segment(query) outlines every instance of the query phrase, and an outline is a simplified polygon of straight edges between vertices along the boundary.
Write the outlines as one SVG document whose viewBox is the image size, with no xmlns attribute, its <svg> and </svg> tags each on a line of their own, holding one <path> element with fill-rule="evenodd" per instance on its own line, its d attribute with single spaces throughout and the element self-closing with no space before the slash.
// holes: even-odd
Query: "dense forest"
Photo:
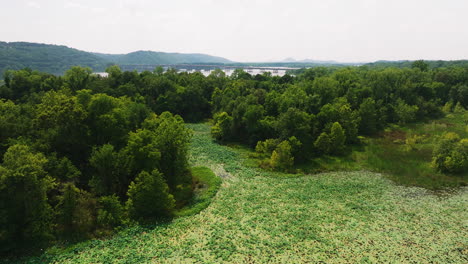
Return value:
<svg viewBox="0 0 468 264">
<path fill-rule="evenodd" d="M 224 58 L 202 54 L 193 54 L 173 53 L 146 51 L 139 51 L 126 54 L 107 54 L 86 52 L 64 46 L 34 43 L 24 42 L 0 42 L 0 77 L 7 70 L 19 70 L 25 68 L 61 75 L 72 66 L 90 67 L 93 71 L 104 71 L 109 65 L 118 64 L 124 65 L 131 64 L 147 65 L 189 63 L 228 63 L 232 62 Z"/>
<path fill-rule="evenodd" d="M 122 72 L 118 66 L 107 67 L 109 76 L 105 78 L 93 75 L 90 68 L 72 67 L 62 77 L 27 69 L 4 72 L 4 83 L 0 88 L 0 197 L 0 244 L 3 253 L 28 245 L 63 239 L 70 240 L 110 233 L 116 227 L 137 222 L 145 223 L 173 215 L 174 210 L 181 207 L 190 199 L 193 189 L 187 154 L 191 131 L 184 125 L 184 121 L 195 122 L 212 119 L 211 135 L 219 143 L 239 143 L 249 146 L 265 159 L 261 166 L 270 170 L 289 171 L 298 163 L 307 162 L 309 157 L 325 155 L 341 155 L 351 145 L 360 143 L 362 136 L 373 136 L 391 123 L 403 124 L 440 117 L 444 112 L 463 111 L 468 107 L 468 67 L 455 67 L 431 69 L 424 61 L 416 61 L 408 68 L 372 69 L 368 67 L 324 68 L 320 67 L 307 69 L 297 76 L 272 76 L 268 73 L 253 76 L 239 69 L 228 77 L 219 69 L 206 77 L 200 73 L 183 73 L 157 68 L 152 72 Z M 434 151 L 434 169 L 451 173 L 465 173 L 468 169 L 468 141 L 455 134 L 446 134 Z"/>
</svg>

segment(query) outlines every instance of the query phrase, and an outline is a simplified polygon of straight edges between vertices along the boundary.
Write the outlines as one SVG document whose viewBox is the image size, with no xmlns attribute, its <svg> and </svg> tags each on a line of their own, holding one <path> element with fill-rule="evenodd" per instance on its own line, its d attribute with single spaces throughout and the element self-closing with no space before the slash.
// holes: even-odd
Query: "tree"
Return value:
<svg viewBox="0 0 468 264">
<path fill-rule="evenodd" d="M 432 165 L 438 170 L 443 172 L 458 173 L 464 172 L 468 171 L 468 139 L 460 139 L 459 135 L 451 132 L 444 134 L 438 142 L 434 149 L 432 161 Z"/>
<path fill-rule="evenodd" d="M 187 158 L 188 148 L 192 136 L 192 132 L 185 125 L 181 117 L 177 115 L 173 115 L 168 112 L 163 112 L 160 116 L 152 115 L 144 121 L 142 125 L 143 129 L 149 130 L 154 136 L 154 143 L 156 147 L 162 154 L 157 168 L 163 175 L 172 192 L 174 191 L 178 185 L 190 185 L 192 181 L 190 173 L 188 169 L 188 162 Z"/>
<path fill-rule="evenodd" d="M 65 82 L 68 88 L 69 88 L 73 91 L 75 91 L 83 89 L 87 89 L 88 84 L 90 81 L 90 76 L 92 72 L 92 69 L 88 67 L 84 67 L 74 66 L 65 72 L 64 77 Z"/>
<path fill-rule="evenodd" d="M 96 195 L 108 195 L 117 194 L 121 196 L 125 195 L 128 184 L 128 179 L 129 167 L 127 156 L 122 152 L 116 152 L 111 144 L 107 144 L 98 148 L 94 148 L 90 158 L 89 162 L 93 170 L 93 176 L 89 184 Z"/>
<path fill-rule="evenodd" d="M 332 125 L 330 134 L 331 148 L 331 152 L 335 154 L 342 154 L 342 153 L 345 148 L 345 143 L 346 139 L 345 132 L 340 123 L 336 122 Z"/>
<path fill-rule="evenodd" d="M 77 98 L 64 91 L 51 91 L 44 94 L 39 104 L 35 105 L 35 117 L 33 120 L 33 128 L 35 129 L 36 137 L 45 151 L 55 151 L 61 156 L 67 156 L 74 162 L 78 164 L 83 161 L 84 157 L 88 152 L 88 129 L 84 122 L 87 116 L 85 109 L 77 102 Z"/>
<path fill-rule="evenodd" d="M 105 228 L 114 228 L 120 225 L 125 221 L 124 212 L 124 208 L 120 202 L 118 197 L 115 195 L 108 196 L 103 196 L 99 198 L 98 202 L 97 219 L 97 223 L 100 227 Z"/>
<path fill-rule="evenodd" d="M 331 151 L 331 139 L 329 135 L 327 133 L 323 132 L 319 136 L 314 143 L 314 146 L 320 153 L 325 154 L 329 154 Z"/>
<path fill-rule="evenodd" d="M 1 251 L 7 251 L 13 248 L 24 246 L 34 243 L 43 243 L 51 238 L 52 216 L 52 212 L 48 202 L 46 193 L 53 185 L 53 181 L 47 174 L 44 168 L 47 161 L 43 154 L 31 152 L 30 147 L 23 145 L 12 145 L 7 151 L 4 156 L 2 166 L 0 166 L 0 239 Z"/>
<path fill-rule="evenodd" d="M 225 141 L 229 140 L 232 135 L 232 131 L 233 119 L 229 114 L 225 112 L 224 112 L 219 113 L 214 115 L 214 120 L 215 124 L 211 129 L 211 134 L 216 140 L 221 141 Z"/>
<path fill-rule="evenodd" d="M 130 217 L 136 220 L 141 221 L 167 216 L 170 216 L 175 205 L 174 197 L 169 192 L 169 188 L 162 175 L 158 170 L 154 170 L 150 173 L 145 171 L 141 172 L 129 186 L 127 206 Z"/>
<path fill-rule="evenodd" d="M 371 98 L 366 98 L 361 104 L 359 108 L 360 122 L 359 127 L 359 131 L 361 134 L 368 135 L 373 135 L 377 130 L 378 125 L 377 124 L 378 119 L 377 114 L 377 109 L 375 101 Z"/>
<path fill-rule="evenodd" d="M 413 106 L 406 104 L 403 100 L 399 98 L 397 101 L 397 104 L 394 110 L 397 118 L 398 122 L 403 124 L 412 122 L 416 120 L 416 114 L 419 108 L 417 106 L 413 105 Z"/>
<path fill-rule="evenodd" d="M 95 221 L 96 201 L 88 192 L 79 189 L 72 183 L 65 183 L 62 189 L 62 194 L 59 198 L 59 202 L 56 208 L 57 214 L 58 212 L 59 235 L 66 238 L 75 239 L 86 237 L 91 233 L 95 226 Z"/>
<path fill-rule="evenodd" d="M 288 170 L 293 166 L 294 162 L 294 158 L 292 155 L 292 148 L 289 142 L 290 141 L 285 140 L 280 143 L 273 152 L 271 156 L 270 163 L 272 168 L 276 170 L 282 171 L 286 171 Z"/>
<path fill-rule="evenodd" d="M 413 62 L 411 66 L 412 68 L 416 68 L 419 69 L 424 72 L 429 70 L 429 65 L 423 60 L 417 60 Z"/>
</svg>

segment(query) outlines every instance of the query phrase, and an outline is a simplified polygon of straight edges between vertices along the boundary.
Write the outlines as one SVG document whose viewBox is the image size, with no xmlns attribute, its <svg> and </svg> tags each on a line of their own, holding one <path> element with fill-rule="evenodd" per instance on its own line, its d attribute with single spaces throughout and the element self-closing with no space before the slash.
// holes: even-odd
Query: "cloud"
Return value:
<svg viewBox="0 0 468 264">
<path fill-rule="evenodd" d="M 27 6 L 31 8 L 35 8 L 37 9 L 41 8 L 41 5 L 38 3 L 33 1 L 29 1 L 28 3 L 27 1 Z"/>
</svg>

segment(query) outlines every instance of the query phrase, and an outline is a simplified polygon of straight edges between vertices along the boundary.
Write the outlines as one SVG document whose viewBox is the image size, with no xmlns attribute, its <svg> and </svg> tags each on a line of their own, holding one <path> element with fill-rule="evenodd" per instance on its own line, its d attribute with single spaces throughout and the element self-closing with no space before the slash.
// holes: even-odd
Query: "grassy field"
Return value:
<svg viewBox="0 0 468 264">
<path fill-rule="evenodd" d="M 24 260 L 28 263 L 318 263 L 468 263 L 468 217 L 466 209 L 468 202 L 467 188 L 463 187 L 449 193 L 434 193 L 422 188 L 398 186 L 380 174 L 363 171 L 325 173 L 313 175 L 288 175 L 263 171 L 252 166 L 245 166 L 246 156 L 245 151 L 218 145 L 211 141 L 208 124 L 189 125 L 195 132 L 191 149 L 191 163 L 195 166 L 204 166 L 213 170 L 222 180 L 221 187 L 209 206 L 198 214 L 175 219 L 171 222 L 150 227 L 136 227 L 127 229 L 107 240 L 94 240 L 63 249 L 58 247 L 48 249 L 42 256 Z"/>
</svg>

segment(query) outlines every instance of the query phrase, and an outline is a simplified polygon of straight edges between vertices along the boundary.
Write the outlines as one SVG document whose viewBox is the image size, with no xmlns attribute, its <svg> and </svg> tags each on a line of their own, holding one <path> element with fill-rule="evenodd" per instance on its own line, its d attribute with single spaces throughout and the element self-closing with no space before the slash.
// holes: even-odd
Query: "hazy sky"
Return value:
<svg viewBox="0 0 468 264">
<path fill-rule="evenodd" d="M 237 61 L 262 61 L 281 60 L 285 58 L 349 61 L 362 61 L 410 59 L 468 59 L 468 0 L 276 0 L 133 0 L 0 0 L 0 41 L 25 41 L 64 45 L 82 50 L 109 53 L 125 53 L 138 50 L 211 54 Z"/>
</svg>

